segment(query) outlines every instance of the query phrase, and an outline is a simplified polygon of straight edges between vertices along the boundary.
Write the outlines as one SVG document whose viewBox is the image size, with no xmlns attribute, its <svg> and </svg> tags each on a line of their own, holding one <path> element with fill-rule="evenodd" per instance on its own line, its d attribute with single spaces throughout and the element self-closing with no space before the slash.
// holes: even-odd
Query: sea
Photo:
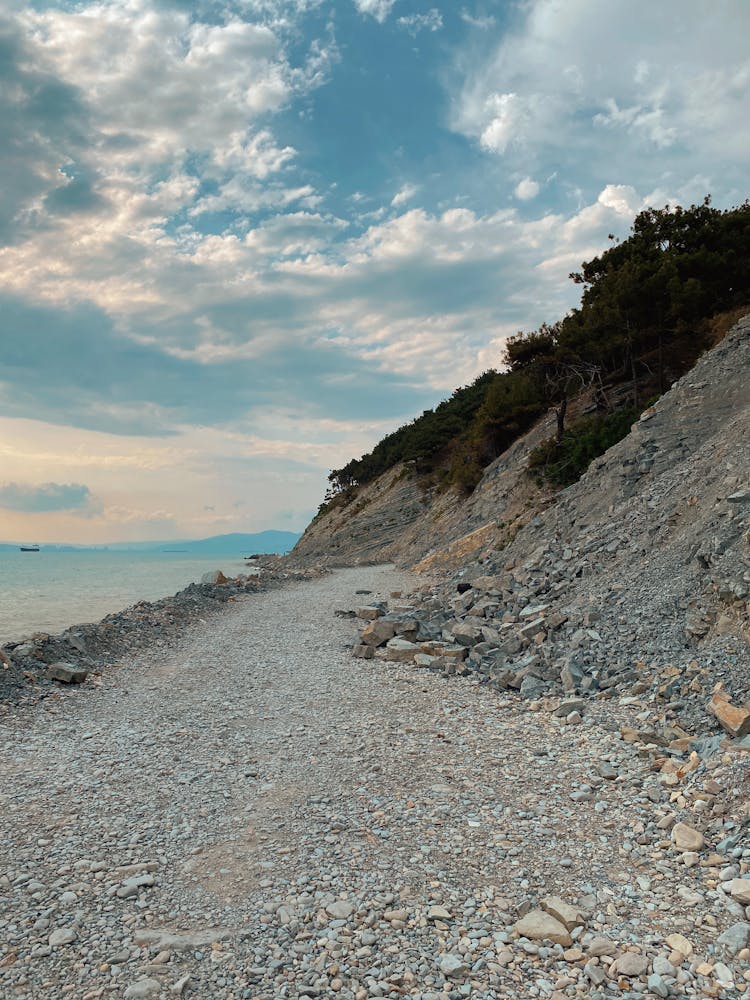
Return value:
<svg viewBox="0 0 750 1000">
<path fill-rule="evenodd" d="M 75 624 L 96 622 L 109 613 L 119 611 L 142 600 L 153 600 L 172 595 L 193 582 L 198 582 L 205 573 L 219 569 L 228 577 L 248 571 L 241 555 L 94 550 L 76 551 L 42 550 L 38 552 L 0 550 L 0 645 L 39 632 L 58 633 Z"/>
</svg>

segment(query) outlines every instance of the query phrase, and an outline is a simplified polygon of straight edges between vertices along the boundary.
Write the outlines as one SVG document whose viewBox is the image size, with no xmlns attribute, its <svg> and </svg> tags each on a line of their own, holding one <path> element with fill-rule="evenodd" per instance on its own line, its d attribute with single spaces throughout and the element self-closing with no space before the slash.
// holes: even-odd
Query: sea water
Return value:
<svg viewBox="0 0 750 1000">
<path fill-rule="evenodd" d="M 155 600 L 175 593 L 193 582 L 199 582 L 204 573 L 219 569 L 228 577 L 247 571 L 241 555 L 211 555 L 170 552 L 54 551 L 42 548 L 40 552 L 0 551 L 0 644 L 38 632 L 57 633 L 75 624 L 96 622 L 107 614 L 121 610 L 141 600 Z"/>
</svg>

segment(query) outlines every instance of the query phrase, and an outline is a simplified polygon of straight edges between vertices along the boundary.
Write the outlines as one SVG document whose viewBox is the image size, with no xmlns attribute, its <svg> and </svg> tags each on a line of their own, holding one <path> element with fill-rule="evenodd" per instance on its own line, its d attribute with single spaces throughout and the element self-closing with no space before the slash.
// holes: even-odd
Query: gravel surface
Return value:
<svg viewBox="0 0 750 1000">
<path fill-rule="evenodd" d="M 734 997 L 745 994 L 750 925 L 731 885 L 748 869 L 750 854 L 738 839 L 716 856 L 708 817 L 720 815 L 722 830 L 742 829 L 727 818 L 732 802 L 748 798 L 739 754 L 719 753 L 673 781 L 652 774 L 652 759 L 619 736 L 622 724 L 637 724 L 638 700 L 590 702 L 555 716 L 555 702 L 523 702 L 517 695 L 499 694 L 475 677 L 444 679 L 412 665 L 350 658 L 356 623 L 341 613 L 416 583 L 393 568 L 368 566 L 243 599 L 189 630 L 175 649 L 144 654 L 90 682 L 0 716 L 0 994 L 4 997 L 164 997 L 249 998 L 488 997 Z M 540 909 L 557 912 L 564 925 L 557 942 L 532 930 Z M 684 849 L 673 842 L 676 820 L 686 826 Z"/>
</svg>

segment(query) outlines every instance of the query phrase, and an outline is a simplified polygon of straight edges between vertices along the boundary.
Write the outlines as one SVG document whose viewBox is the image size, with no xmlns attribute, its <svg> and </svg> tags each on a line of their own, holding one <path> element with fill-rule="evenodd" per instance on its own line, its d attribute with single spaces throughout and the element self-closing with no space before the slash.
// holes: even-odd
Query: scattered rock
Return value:
<svg viewBox="0 0 750 1000">
<path fill-rule="evenodd" d="M 140 998 L 146 998 L 158 995 L 161 991 L 162 987 L 160 981 L 150 978 L 144 978 L 135 982 L 125 990 L 124 997 L 128 1000 L 140 1000 Z"/>
<path fill-rule="evenodd" d="M 49 679 L 68 684 L 73 684 L 83 683 L 86 679 L 88 675 L 88 671 L 74 664 L 59 661 L 49 665 L 47 671 L 47 675 Z"/>
<path fill-rule="evenodd" d="M 443 975 L 456 979 L 465 978 L 469 970 L 467 965 L 461 957 L 451 954 L 443 954 L 439 960 L 439 967 Z"/>
<path fill-rule="evenodd" d="M 618 957 L 615 962 L 613 972 L 615 968 L 617 973 L 628 978 L 637 978 L 645 974 L 649 967 L 649 960 L 647 956 L 631 952 L 626 952 Z"/>
<path fill-rule="evenodd" d="M 531 911 L 514 924 L 514 928 L 519 936 L 539 941 L 548 940 L 567 948 L 573 943 L 567 927 L 553 916 L 541 909 L 536 909 Z"/>
<path fill-rule="evenodd" d="M 708 709 L 717 719 L 726 732 L 736 738 L 741 738 L 750 733 L 750 707 L 732 705 L 728 694 L 724 691 L 722 686 L 718 684 L 708 704 Z"/>
<path fill-rule="evenodd" d="M 684 823 L 680 822 L 674 825 L 671 836 L 676 849 L 680 851 L 700 851 L 703 849 L 705 842 L 703 835 L 698 831 Z"/>
<path fill-rule="evenodd" d="M 74 942 L 77 938 L 77 933 L 75 929 L 70 927 L 64 927 L 56 930 L 50 934 L 48 941 L 51 948 L 61 947 Z"/>
</svg>

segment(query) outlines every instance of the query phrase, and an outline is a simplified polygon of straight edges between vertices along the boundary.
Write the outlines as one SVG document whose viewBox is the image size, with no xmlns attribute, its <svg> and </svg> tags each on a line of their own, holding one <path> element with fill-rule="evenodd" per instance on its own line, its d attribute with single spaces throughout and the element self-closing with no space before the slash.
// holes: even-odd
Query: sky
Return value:
<svg viewBox="0 0 750 1000">
<path fill-rule="evenodd" d="M 302 530 L 322 499 L 327 474 L 486 369 L 500 366 L 506 337 L 562 317 L 581 293 L 567 275 L 608 246 L 608 233 L 623 238 L 642 207 L 697 203 L 709 192 L 718 208 L 741 204 L 750 194 L 750 4 L 741 0 L 534 0 L 163 0 L 0 0 L 0 540 L 91 542 L 199 537 L 233 531 Z"/>
</svg>

